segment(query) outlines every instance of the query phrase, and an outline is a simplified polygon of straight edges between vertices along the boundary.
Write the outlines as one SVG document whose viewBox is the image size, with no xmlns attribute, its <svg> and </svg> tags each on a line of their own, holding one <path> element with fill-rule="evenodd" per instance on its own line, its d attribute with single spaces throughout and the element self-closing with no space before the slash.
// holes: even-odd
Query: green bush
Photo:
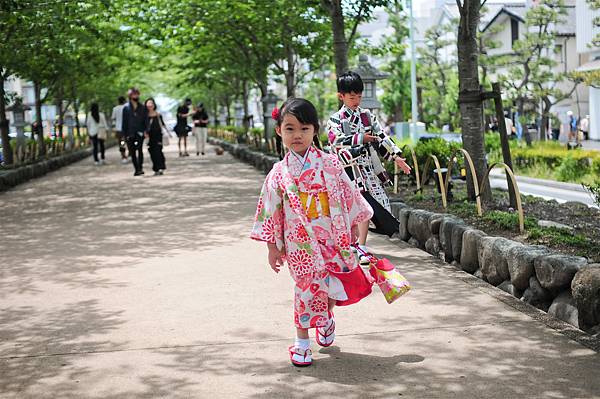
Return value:
<svg viewBox="0 0 600 399">
<path fill-rule="evenodd" d="M 588 168 L 583 167 L 586 162 L 581 162 L 582 160 L 577 160 L 570 155 L 565 158 L 562 161 L 559 165 L 556 171 L 559 181 L 568 182 L 576 181 L 585 175 L 589 169 L 589 165 Z"/>
<path fill-rule="evenodd" d="M 501 146 L 500 133 L 491 132 L 490 133 L 486 133 L 484 137 L 485 143 L 485 151 L 489 154 L 493 152 L 501 152 Z"/>
<path fill-rule="evenodd" d="M 441 138 L 435 138 L 424 141 L 419 141 L 414 148 L 415 153 L 420 167 L 423 167 L 430 155 L 435 155 L 443 167 L 447 166 L 449 160 L 452 154 L 463 146 L 459 143 L 453 142 L 449 142 Z M 407 156 L 410 161 L 411 157 Z"/>
</svg>

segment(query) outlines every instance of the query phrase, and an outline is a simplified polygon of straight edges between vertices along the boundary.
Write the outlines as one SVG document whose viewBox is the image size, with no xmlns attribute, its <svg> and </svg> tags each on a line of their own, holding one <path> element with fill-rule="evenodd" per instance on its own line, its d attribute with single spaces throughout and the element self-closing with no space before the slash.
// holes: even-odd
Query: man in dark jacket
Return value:
<svg viewBox="0 0 600 399">
<path fill-rule="evenodd" d="M 139 103 L 140 91 L 133 87 L 128 91 L 129 101 L 123 109 L 122 124 L 122 133 L 126 140 L 128 148 L 135 170 L 134 176 L 139 176 L 144 174 L 143 167 L 143 149 L 144 135 L 147 130 L 147 111 L 144 105 Z"/>
</svg>

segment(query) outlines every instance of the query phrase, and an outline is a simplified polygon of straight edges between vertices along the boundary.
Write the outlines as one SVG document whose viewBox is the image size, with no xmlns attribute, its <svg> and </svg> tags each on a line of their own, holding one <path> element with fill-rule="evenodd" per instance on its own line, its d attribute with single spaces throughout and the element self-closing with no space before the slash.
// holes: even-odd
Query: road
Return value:
<svg viewBox="0 0 600 399">
<path fill-rule="evenodd" d="M 442 398 L 600 398 L 600 355 L 552 326 L 547 317 L 490 286 L 403 243 L 376 236 L 369 242 L 376 252 L 393 260 L 412 283 L 413 291 L 390 306 L 377 291 L 357 305 L 336 311 L 338 334 L 335 346 L 319 351 L 313 343 L 315 365 L 303 370 L 290 366 L 286 348 L 292 341 L 292 280 L 286 273 L 274 274 L 267 265 L 265 245 L 248 240 L 257 193 L 265 176 L 226 155 L 218 157 L 212 150 L 206 158 L 177 158 L 173 144 L 168 151 L 165 176 L 133 178 L 131 165 L 119 165 L 117 149 L 108 151 L 109 166 L 95 167 L 90 158 L 0 194 L 0 210 L 2 230 L 0 280 L 0 398 L 96 398 L 109 399 L 152 398 Z"/>
<path fill-rule="evenodd" d="M 582 186 L 575 184 L 556 182 L 550 182 L 539 179 L 535 179 L 517 176 L 517 182 L 519 189 L 522 194 L 535 196 L 549 200 L 553 199 L 560 203 L 571 201 L 581 202 L 589 206 L 596 206 L 592 197 Z M 495 188 L 507 189 L 507 182 L 503 170 L 493 171 L 490 175 L 490 185 Z"/>
</svg>

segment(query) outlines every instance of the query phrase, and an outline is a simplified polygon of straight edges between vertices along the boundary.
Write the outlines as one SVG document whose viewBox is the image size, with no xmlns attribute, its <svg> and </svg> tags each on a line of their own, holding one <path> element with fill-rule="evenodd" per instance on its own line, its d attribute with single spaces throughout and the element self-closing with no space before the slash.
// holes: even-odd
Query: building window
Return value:
<svg viewBox="0 0 600 399">
<path fill-rule="evenodd" d="M 512 46 L 518 39 L 519 41 L 519 24 L 518 20 L 514 19 L 511 19 L 511 34 L 512 42 L 511 40 Z"/>
</svg>

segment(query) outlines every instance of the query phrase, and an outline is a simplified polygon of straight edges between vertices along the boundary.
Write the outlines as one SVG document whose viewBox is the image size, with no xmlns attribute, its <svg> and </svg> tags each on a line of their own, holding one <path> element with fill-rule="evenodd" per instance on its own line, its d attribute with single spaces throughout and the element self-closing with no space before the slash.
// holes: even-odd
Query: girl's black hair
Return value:
<svg viewBox="0 0 600 399">
<path fill-rule="evenodd" d="M 99 123 L 100 119 L 99 111 L 99 107 L 97 103 L 92 103 L 90 106 L 90 111 L 92 116 L 96 123 Z"/>
<path fill-rule="evenodd" d="M 364 91 L 364 85 L 360 75 L 353 71 L 349 71 L 337 77 L 337 92 L 344 94 L 355 92 L 353 93 L 359 94 Z"/>
<path fill-rule="evenodd" d="M 320 128 L 318 113 L 316 109 L 312 103 L 306 99 L 290 97 L 282 105 L 279 110 L 279 115 L 277 121 L 277 125 L 280 126 L 283 122 L 284 116 L 288 114 L 292 115 L 297 118 L 300 123 L 313 125 L 315 129 L 315 133 L 318 133 Z"/>
</svg>

